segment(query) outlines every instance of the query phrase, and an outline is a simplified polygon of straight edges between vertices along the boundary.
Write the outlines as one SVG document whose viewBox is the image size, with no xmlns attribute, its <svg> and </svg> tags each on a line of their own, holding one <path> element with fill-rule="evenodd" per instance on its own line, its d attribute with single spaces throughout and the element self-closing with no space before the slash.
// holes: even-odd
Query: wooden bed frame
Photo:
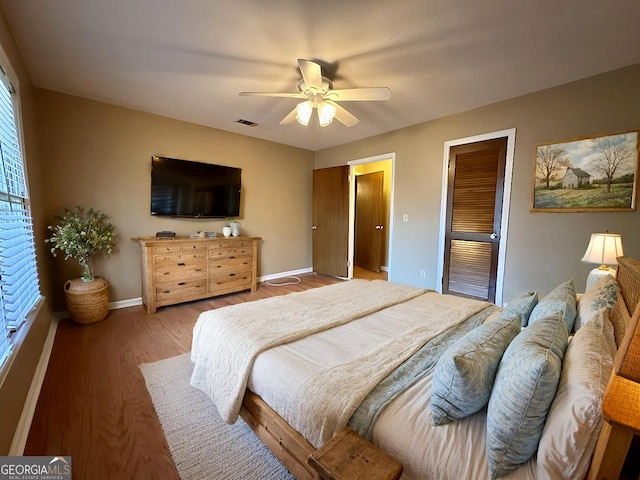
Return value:
<svg viewBox="0 0 640 480">
<path fill-rule="evenodd" d="M 619 345 L 612 372 L 603 401 L 604 422 L 587 475 L 588 480 L 603 479 L 611 480 L 619 478 L 633 436 L 640 433 L 640 261 L 626 257 L 619 257 L 617 279 L 621 289 L 617 303 L 610 315 Z M 318 472 L 308 464 L 308 457 L 317 450 L 285 421 L 256 394 L 246 391 L 240 415 L 272 452 L 298 480 L 320 479 Z"/>
</svg>

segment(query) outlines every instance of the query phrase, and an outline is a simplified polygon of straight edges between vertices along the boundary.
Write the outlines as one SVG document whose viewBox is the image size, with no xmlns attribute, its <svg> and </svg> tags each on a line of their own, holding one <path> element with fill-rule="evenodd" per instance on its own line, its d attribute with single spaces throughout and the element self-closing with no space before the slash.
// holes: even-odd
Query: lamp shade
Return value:
<svg viewBox="0 0 640 480">
<path fill-rule="evenodd" d="M 336 108 L 331 103 L 323 102 L 317 107 L 318 111 L 319 124 L 322 127 L 329 125 L 332 121 L 336 113 Z"/>
<path fill-rule="evenodd" d="M 602 233 L 593 233 L 586 251 L 582 259 L 583 262 L 604 265 L 617 265 L 616 257 L 623 256 L 622 242 L 620 234 Z"/>
<path fill-rule="evenodd" d="M 298 104 L 296 108 L 296 120 L 304 126 L 307 126 L 313 111 L 313 105 L 311 101 L 305 101 Z"/>
</svg>

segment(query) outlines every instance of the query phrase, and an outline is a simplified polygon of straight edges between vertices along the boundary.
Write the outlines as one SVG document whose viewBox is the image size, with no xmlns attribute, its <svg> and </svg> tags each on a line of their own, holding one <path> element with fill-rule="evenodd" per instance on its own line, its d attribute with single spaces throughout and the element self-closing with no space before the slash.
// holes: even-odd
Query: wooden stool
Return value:
<svg viewBox="0 0 640 480">
<path fill-rule="evenodd" d="M 366 440 L 349 428 L 345 428 L 308 458 L 308 463 L 319 473 L 321 480 L 368 480 L 372 479 L 385 480 L 398 480 L 402 474 L 403 466 L 381 449 Z"/>
</svg>

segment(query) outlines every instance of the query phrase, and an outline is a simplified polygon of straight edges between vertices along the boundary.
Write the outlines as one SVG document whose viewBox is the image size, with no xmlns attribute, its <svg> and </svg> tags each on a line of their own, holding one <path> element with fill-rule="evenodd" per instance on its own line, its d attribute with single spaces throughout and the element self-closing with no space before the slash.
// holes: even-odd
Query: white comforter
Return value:
<svg viewBox="0 0 640 480">
<path fill-rule="evenodd" d="M 194 328 L 191 356 L 194 366 L 190 384 L 208 394 L 216 406 L 222 418 L 229 423 L 235 422 L 238 417 L 249 374 L 256 355 L 269 348 L 290 342 L 308 335 L 341 325 L 363 316 L 421 295 L 426 291 L 422 289 L 380 281 L 353 280 L 325 287 L 228 307 L 202 313 Z"/>
</svg>

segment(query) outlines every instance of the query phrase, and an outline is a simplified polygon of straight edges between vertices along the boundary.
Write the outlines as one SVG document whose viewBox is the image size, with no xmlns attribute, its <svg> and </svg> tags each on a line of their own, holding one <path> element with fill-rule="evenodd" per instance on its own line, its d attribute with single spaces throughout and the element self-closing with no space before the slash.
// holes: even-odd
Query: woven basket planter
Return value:
<svg viewBox="0 0 640 480">
<path fill-rule="evenodd" d="M 80 324 L 89 324 L 98 322 L 106 318 L 108 314 L 109 298 L 108 283 L 102 278 L 96 277 L 93 281 L 87 282 L 77 279 L 70 280 L 66 282 L 64 287 L 66 298 L 66 303 L 71 319 Z"/>
</svg>

